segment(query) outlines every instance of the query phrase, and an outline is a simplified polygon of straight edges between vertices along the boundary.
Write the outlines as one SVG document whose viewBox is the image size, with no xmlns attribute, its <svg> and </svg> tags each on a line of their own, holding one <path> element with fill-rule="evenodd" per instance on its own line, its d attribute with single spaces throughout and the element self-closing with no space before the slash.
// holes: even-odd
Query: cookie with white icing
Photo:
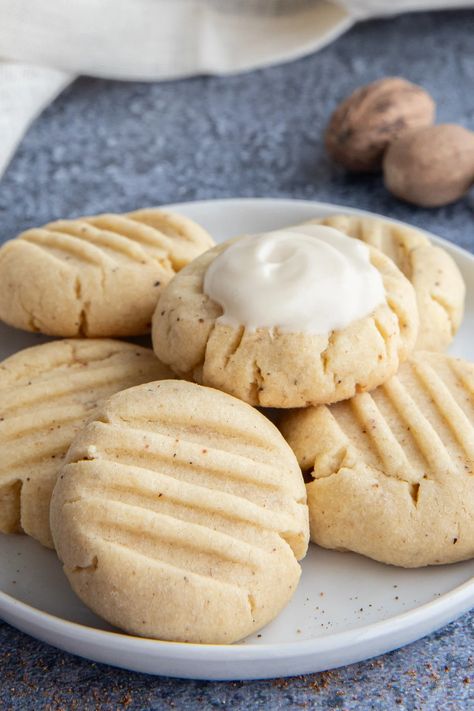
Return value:
<svg viewBox="0 0 474 711">
<path fill-rule="evenodd" d="M 392 376 L 413 349 L 417 337 L 418 315 L 413 287 L 392 261 L 378 250 L 358 242 L 328 227 L 301 226 L 290 230 L 243 238 L 220 245 L 201 256 L 177 275 L 164 291 L 154 315 L 152 331 L 154 348 L 159 358 L 182 377 L 225 391 L 253 405 L 283 408 L 330 403 L 348 398 L 358 392 L 372 389 Z"/>
</svg>

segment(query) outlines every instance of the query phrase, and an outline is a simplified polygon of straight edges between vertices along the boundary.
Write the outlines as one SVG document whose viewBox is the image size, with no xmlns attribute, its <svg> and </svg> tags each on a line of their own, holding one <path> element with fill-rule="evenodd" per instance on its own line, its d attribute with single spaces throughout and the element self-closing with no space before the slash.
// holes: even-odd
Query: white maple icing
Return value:
<svg viewBox="0 0 474 711">
<path fill-rule="evenodd" d="M 203 291 L 223 308 L 223 314 L 218 318 L 218 322 L 235 326 L 244 326 L 251 330 L 262 328 L 277 328 L 282 331 L 321 335 L 344 328 L 353 322 L 368 315 L 385 301 L 385 292 L 381 274 L 371 263 L 369 248 L 363 243 L 327 226 L 308 224 L 239 239 L 218 255 L 206 271 Z"/>
</svg>

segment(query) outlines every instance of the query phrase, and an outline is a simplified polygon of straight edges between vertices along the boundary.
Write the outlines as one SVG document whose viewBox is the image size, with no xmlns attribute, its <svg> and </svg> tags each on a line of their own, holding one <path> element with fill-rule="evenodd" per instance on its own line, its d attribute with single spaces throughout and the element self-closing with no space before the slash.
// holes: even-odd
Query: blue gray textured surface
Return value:
<svg viewBox="0 0 474 711">
<path fill-rule="evenodd" d="M 365 208 L 419 225 L 474 251 L 474 195 L 446 208 L 428 211 L 401 204 L 384 191 L 380 176 L 356 177 L 347 175 L 325 158 L 321 135 L 329 114 L 338 101 L 357 86 L 384 75 L 399 74 L 424 85 L 438 101 L 438 121 L 462 123 L 474 130 L 474 10 L 414 15 L 364 23 L 318 54 L 281 66 L 227 78 L 200 78 L 152 85 L 80 79 L 47 110 L 30 131 L 0 184 L 0 241 L 53 218 L 130 209 L 145 205 L 209 198 L 256 196 L 314 199 Z M 474 617 L 472 613 L 426 639 L 372 661 L 330 672 L 285 680 L 226 683 L 207 683 L 153 678 L 109 668 L 63 654 L 0 623 L 0 709 L 59 709 L 274 708 L 450 710 L 474 708 Z"/>
</svg>

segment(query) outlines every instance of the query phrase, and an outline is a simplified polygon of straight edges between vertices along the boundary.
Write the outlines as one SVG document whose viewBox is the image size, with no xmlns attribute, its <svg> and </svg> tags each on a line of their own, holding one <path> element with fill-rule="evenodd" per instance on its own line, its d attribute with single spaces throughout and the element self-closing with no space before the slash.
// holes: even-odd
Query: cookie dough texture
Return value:
<svg viewBox="0 0 474 711">
<path fill-rule="evenodd" d="M 391 258 L 412 284 L 415 290 L 420 318 L 419 333 L 416 346 L 419 349 L 442 351 L 450 344 L 461 323 L 464 309 L 465 289 L 464 281 L 456 264 L 449 254 L 443 249 L 432 245 L 427 236 L 417 229 L 394 223 L 382 219 L 349 215 L 334 215 L 323 219 L 311 221 L 311 223 L 327 225 L 377 248 Z"/>
<path fill-rule="evenodd" d="M 277 429 L 260 412 L 223 393 L 186 382 L 168 380 L 134 388 L 111 397 L 73 443 L 53 495 L 51 518 L 54 539 L 66 574 L 75 592 L 88 606 L 111 623 L 131 633 L 160 639 L 202 643 L 229 643 L 242 638 L 269 622 L 286 605 L 297 585 L 301 570 L 296 560 L 304 556 L 308 541 L 308 516 L 304 483 L 295 457 Z"/>
<path fill-rule="evenodd" d="M 408 357 L 415 344 L 418 327 L 418 317 L 415 294 L 411 285 L 390 259 L 374 248 L 370 248 L 370 260 L 382 275 L 387 301 L 367 317 L 357 320 L 344 329 L 320 336 L 303 333 L 288 333 L 266 328 L 253 330 L 219 323 L 222 308 L 203 293 L 203 281 L 208 266 L 230 243 L 224 243 L 202 255 L 180 272 L 164 291 L 154 315 L 152 332 L 154 348 L 159 358 L 182 377 L 225 391 L 253 405 L 288 408 L 333 402 L 351 397 L 355 392 L 375 387 L 395 373 L 400 363 Z"/>
<path fill-rule="evenodd" d="M 474 364 L 436 353 L 416 352 L 395 377 L 371 393 L 358 394 L 349 401 L 328 407 L 311 408 L 287 414 L 281 423 L 281 430 L 295 453 L 306 478 L 313 479 L 307 485 L 312 540 L 323 547 L 357 552 L 382 562 L 405 567 L 414 567 L 455 562 L 474 557 Z"/>
<path fill-rule="evenodd" d="M 43 227 L 28 230 L 0 248 L 0 319 L 14 327 L 55 336 L 69 337 L 82 336 L 92 337 L 137 335 L 149 331 L 152 315 L 161 291 L 174 274 L 198 255 L 213 245 L 211 237 L 199 226 L 189 219 L 173 213 L 151 208 L 121 215 L 107 214 L 49 223 Z"/>
<path fill-rule="evenodd" d="M 131 386 L 169 376 L 171 372 L 158 361 L 151 350 L 113 340 L 78 339 L 53 342 L 23 350 L 0 363 L 0 531 L 4 533 L 25 532 L 46 546 L 53 547 L 49 523 L 49 504 L 55 481 L 68 449 L 76 433 L 93 414 L 101 400 L 120 390 Z"/>
</svg>

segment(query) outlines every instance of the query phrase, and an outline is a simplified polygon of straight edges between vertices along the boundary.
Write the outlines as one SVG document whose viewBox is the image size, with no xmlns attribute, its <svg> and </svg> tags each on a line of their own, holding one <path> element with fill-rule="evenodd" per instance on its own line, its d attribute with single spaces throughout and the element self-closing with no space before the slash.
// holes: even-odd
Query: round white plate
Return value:
<svg viewBox="0 0 474 711">
<path fill-rule="evenodd" d="M 70 590 L 55 554 L 23 536 L 0 536 L 0 618 L 33 636 L 67 651 L 93 660 L 147 673 L 198 679 L 253 679 L 295 675 L 324 670 L 362 660 L 407 644 L 450 622 L 474 605 L 474 560 L 449 566 L 406 570 L 380 564 L 354 554 L 325 551 L 313 545 L 303 563 L 303 576 L 294 598 L 276 620 L 244 642 L 230 646 L 200 645 L 160 642 L 119 634 L 85 608 Z M 318 203 L 283 200 L 223 200 L 175 205 L 174 209 L 200 222 L 219 240 L 242 233 L 268 230 L 337 211 L 358 212 L 344 207 Z M 433 237 L 447 249 L 459 264 L 467 285 L 466 315 L 452 352 L 474 360 L 474 342 L 469 336 L 474 330 L 474 256 L 448 243 Z M 0 358 L 45 339 L 0 326 Z"/>
</svg>

